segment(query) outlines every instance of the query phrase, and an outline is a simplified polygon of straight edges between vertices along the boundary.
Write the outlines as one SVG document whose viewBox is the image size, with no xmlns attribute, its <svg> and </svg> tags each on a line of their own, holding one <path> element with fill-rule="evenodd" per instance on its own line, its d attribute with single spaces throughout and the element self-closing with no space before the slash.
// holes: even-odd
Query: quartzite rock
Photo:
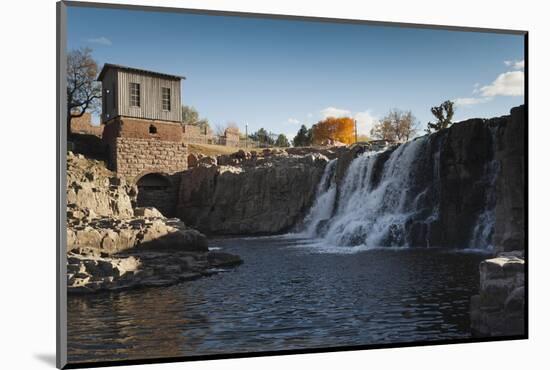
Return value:
<svg viewBox="0 0 550 370">
<path fill-rule="evenodd" d="M 179 196 L 178 215 L 186 223 L 206 233 L 219 234 L 252 234 L 281 232 L 291 227 L 301 218 L 312 203 L 316 188 L 328 160 L 326 156 L 316 153 L 312 153 L 302 156 L 290 156 L 285 152 L 270 152 L 270 157 L 253 157 L 248 155 L 243 151 L 233 159 L 239 161 L 250 156 L 253 165 L 245 160 L 240 166 L 199 166 L 182 173 Z M 230 160 L 218 158 L 218 163 L 226 163 Z"/>
</svg>

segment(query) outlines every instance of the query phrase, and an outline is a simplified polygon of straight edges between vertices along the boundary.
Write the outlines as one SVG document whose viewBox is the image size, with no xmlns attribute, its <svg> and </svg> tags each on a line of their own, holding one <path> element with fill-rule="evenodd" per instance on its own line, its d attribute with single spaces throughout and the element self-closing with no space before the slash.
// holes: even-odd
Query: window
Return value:
<svg viewBox="0 0 550 370">
<path fill-rule="evenodd" d="M 130 106 L 133 107 L 140 107 L 140 84 L 138 83 L 130 83 Z"/>
<path fill-rule="evenodd" d="M 157 129 L 154 125 L 150 125 L 149 129 L 149 133 L 152 134 L 157 134 Z"/>
<path fill-rule="evenodd" d="M 162 109 L 165 111 L 169 111 L 171 110 L 170 97 L 170 88 L 163 87 L 161 88 L 162 96 Z"/>
</svg>

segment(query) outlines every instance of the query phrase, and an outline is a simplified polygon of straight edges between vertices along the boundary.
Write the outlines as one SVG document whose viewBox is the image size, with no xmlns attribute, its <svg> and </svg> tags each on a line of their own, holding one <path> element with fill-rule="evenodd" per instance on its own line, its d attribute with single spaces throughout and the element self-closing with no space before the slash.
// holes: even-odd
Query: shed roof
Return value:
<svg viewBox="0 0 550 370">
<path fill-rule="evenodd" d="M 147 70 L 126 66 L 108 63 L 105 63 L 101 71 L 98 76 L 97 80 L 102 82 L 105 72 L 110 69 L 114 69 L 125 70 L 131 72 L 143 74 L 147 74 L 155 76 L 164 78 L 181 80 L 182 79 L 186 79 L 184 76 L 174 75 L 158 72 Z"/>
</svg>

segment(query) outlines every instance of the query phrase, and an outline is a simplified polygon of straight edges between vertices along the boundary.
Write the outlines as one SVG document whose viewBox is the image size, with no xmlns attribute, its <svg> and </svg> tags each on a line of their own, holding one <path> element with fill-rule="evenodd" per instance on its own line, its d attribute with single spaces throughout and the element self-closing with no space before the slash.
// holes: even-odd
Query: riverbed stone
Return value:
<svg viewBox="0 0 550 370">
<path fill-rule="evenodd" d="M 499 336 L 520 335 L 524 334 L 524 309 L 525 305 L 524 270 L 525 259 L 519 257 L 520 253 L 507 253 L 480 262 L 480 288 L 479 295 L 472 296 L 470 304 L 470 314 L 472 331 L 477 335 L 484 336 Z"/>
</svg>

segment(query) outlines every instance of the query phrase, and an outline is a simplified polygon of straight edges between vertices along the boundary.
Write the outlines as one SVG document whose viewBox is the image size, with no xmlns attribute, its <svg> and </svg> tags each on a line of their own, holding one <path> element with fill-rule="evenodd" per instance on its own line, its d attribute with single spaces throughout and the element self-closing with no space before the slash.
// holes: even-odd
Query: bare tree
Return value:
<svg viewBox="0 0 550 370">
<path fill-rule="evenodd" d="M 97 107 L 101 97 L 101 85 L 95 80 L 98 73 L 98 66 L 91 54 L 92 50 L 88 48 L 81 48 L 69 52 L 67 56 L 67 134 L 71 135 L 70 125 L 71 119 L 75 117 L 81 117 L 84 113 Z"/>
<path fill-rule="evenodd" d="M 391 109 L 389 113 L 378 122 L 372 129 L 370 133 L 373 138 L 376 139 L 401 142 L 405 142 L 411 139 L 416 134 L 418 125 L 419 123 L 411 111 L 401 111 L 397 109 Z"/>
</svg>

